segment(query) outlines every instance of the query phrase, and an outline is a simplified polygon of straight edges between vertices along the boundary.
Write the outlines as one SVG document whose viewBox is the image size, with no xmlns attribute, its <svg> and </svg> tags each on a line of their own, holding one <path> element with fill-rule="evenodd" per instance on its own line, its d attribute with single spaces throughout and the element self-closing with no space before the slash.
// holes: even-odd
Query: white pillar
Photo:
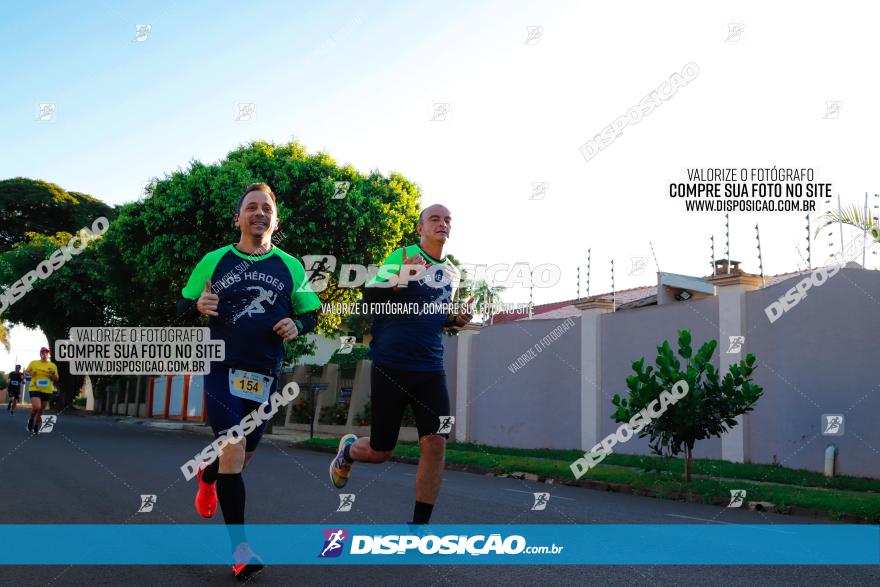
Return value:
<svg viewBox="0 0 880 587">
<path fill-rule="evenodd" d="M 86 403 L 85 407 L 86 411 L 91 412 L 95 411 L 95 401 L 94 390 L 89 376 L 85 375 L 84 379 L 83 388 L 85 389 L 86 397 Z"/>
<path fill-rule="evenodd" d="M 457 335 L 456 385 L 456 396 L 454 410 L 455 414 L 454 437 L 455 442 L 468 442 L 468 437 L 470 390 L 470 377 L 472 345 L 479 332 L 462 330 Z"/>
<path fill-rule="evenodd" d="M 602 406 L 601 383 L 601 357 L 600 316 L 612 312 L 612 303 L 603 301 L 590 301 L 575 305 L 582 310 L 581 321 L 581 355 L 580 359 L 581 381 L 581 404 L 580 408 L 581 434 L 581 449 L 587 451 L 598 443 L 601 429 Z"/>
<path fill-rule="evenodd" d="M 758 276 L 742 273 L 732 274 L 720 274 L 709 279 L 716 287 L 718 302 L 718 333 L 719 375 L 721 377 L 728 373 L 731 365 L 738 362 L 745 357 L 750 341 L 746 338 L 740 353 L 727 353 L 730 343 L 730 336 L 743 336 L 747 328 L 746 313 L 746 293 L 758 288 L 761 282 Z M 741 415 L 736 418 L 737 422 L 736 426 L 721 436 L 722 450 L 722 459 L 734 462 L 745 462 L 750 458 L 747 443 L 748 416 Z"/>
</svg>

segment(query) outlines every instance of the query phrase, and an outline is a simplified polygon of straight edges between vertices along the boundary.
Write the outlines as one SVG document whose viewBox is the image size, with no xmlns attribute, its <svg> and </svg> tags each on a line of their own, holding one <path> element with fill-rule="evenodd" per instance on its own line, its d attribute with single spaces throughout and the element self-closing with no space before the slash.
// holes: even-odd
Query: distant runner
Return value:
<svg viewBox="0 0 880 587">
<path fill-rule="evenodd" d="M 13 417 L 17 404 L 21 398 L 21 393 L 24 383 L 24 375 L 21 371 L 21 365 L 16 364 L 14 371 L 10 372 L 8 376 L 8 384 L 7 391 L 9 398 L 8 406 L 7 406 L 9 414 Z"/>
<path fill-rule="evenodd" d="M 42 423 L 42 414 L 49 409 L 50 400 L 54 391 L 54 384 L 59 381 L 57 366 L 49 360 L 50 349 L 43 346 L 40 350 L 40 360 L 31 361 L 26 369 L 25 374 L 31 377 L 28 389 L 32 406 L 31 414 L 27 426 L 27 430 L 35 435 L 39 434 Z"/>
</svg>

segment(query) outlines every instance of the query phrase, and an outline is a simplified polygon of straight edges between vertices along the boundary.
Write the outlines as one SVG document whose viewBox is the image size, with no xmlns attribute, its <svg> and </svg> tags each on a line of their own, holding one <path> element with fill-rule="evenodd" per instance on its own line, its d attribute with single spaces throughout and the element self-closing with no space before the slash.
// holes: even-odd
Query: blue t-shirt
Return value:
<svg viewBox="0 0 880 587">
<path fill-rule="evenodd" d="M 240 252 L 232 244 L 206 254 L 193 271 L 181 295 L 186 299 L 196 301 L 204 290 L 206 280 L 210 281 L 212 292 L 219 296 L 217 317 L 210 316 L 208 322 L 212 338 L 225 340 L 225 365 L 247 369 L 277 369 L 284 357 L 283 339 L 272 329 L 281 319 L 313 311 L 320 307 L 320 300 L 309 286 L 302 264 L 295 258 L 276 248 L 260 256 L 250 256 Z"/>
<path fill-rule="evenodd" d="M 390 310 L 372 313 L 370 357 L 378 365 L 407 371 L 443 371 L 443 327 L 449 315 L 448 306 L 452 301 L 460 279 L 460 274 L 456 267 L 446 259 L 434 260 L 416 244 L 406 247 L 407 257 L 413 257 L 420 253 L 428 264 L 428 268 L 418 281 L 412 281 L 389 296 Z M 402 262 L 403 249 L 397 249 L 382 264 L 388 274 L 396 274 Z M 385 280 L 381 273 L 366 285 L 370 288 Z"/>
</svg>

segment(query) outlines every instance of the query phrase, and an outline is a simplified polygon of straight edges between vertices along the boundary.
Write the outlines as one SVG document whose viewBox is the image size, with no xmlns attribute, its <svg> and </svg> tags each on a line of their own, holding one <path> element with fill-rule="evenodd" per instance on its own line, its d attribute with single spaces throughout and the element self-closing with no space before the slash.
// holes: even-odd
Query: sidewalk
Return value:
<svg viewBox="0 0 880 587">
<path fill-rule="evenodd" d="M 213 436 L 213 432 L 207 423 L 145 418 L 131 416 L 96 414 L 90 414 L 79 410 L 75 412 L 66 411 L 64 415 L 72 415 L 110 420 L 114 420 L 119 423 L 127 425 L 137 425 L 164 430 L 177 430 Z M 275 441 L 286 442 L 293 444 L 297 444 L 309 439 L 309 433 L 291 430 L 285 430 L 281 432 L 263 435 L 263 438 Z M 315 438 L 332 438 L 332 435 L 315 433 Z M 275 427 L 280 430 L 280 426 Z"/>
</svg>

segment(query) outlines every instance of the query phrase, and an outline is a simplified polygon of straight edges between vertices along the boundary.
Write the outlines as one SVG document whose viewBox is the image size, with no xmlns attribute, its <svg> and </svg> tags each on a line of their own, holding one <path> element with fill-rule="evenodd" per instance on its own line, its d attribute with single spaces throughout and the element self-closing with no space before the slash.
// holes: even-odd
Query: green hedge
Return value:
<svg viewBox="0 0 880 587">
<path fill-rule="evenodd" d="M 327 363 L 330 364 L 336 364 L 340 366 L 340 368 L 353 368 L 361 360 L 369 358 L 369 346 L 362 344 L 355 344 L 352 348 L 351 352 L 346 354 L 340 354 L 337 350 Z"/>
</svg>

